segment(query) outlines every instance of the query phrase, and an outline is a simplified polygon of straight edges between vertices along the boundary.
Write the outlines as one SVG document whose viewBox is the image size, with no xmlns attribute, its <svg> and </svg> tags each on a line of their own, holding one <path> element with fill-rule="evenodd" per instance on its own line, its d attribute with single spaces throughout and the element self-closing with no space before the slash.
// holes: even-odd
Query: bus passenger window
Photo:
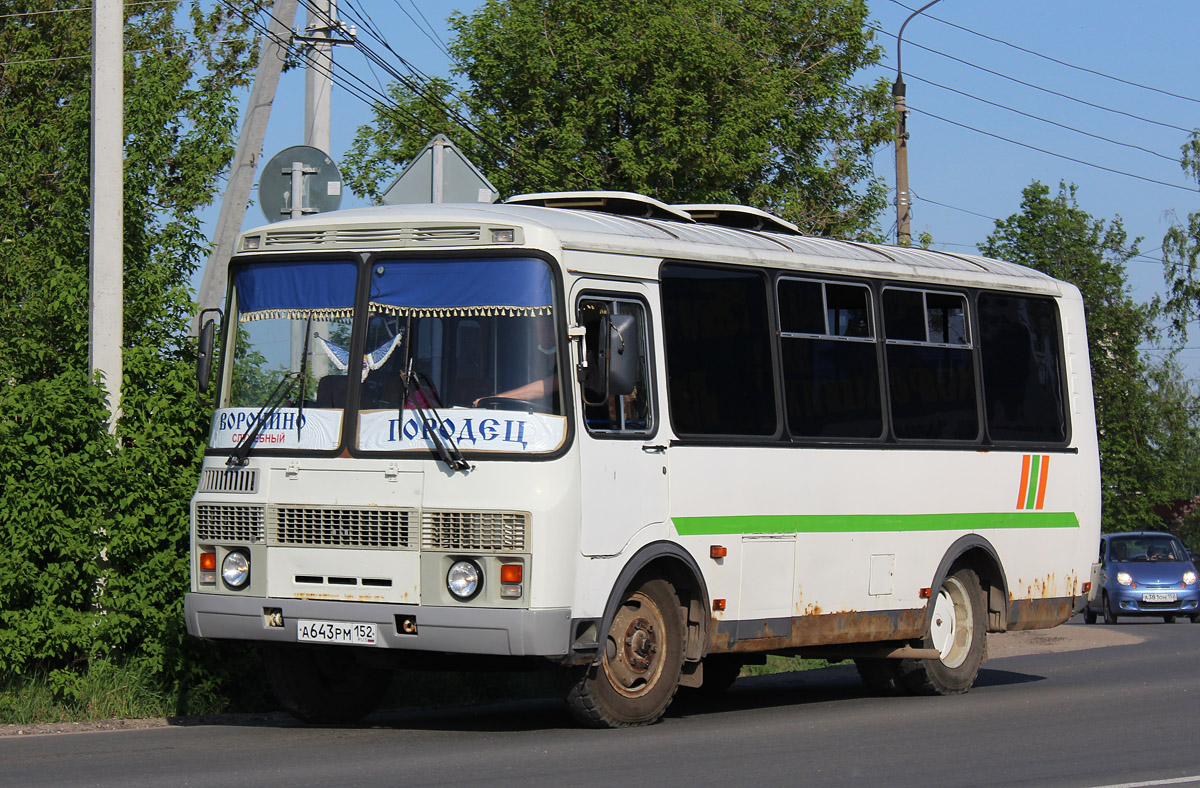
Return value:
<svg viewBox="0 0 1200 788">
<path fill-rule="evenodd" d="M 762 272 L 669 262 L 662 267 L 662 299 L 668 385 L 672 424 L 679 435 L 774 437 L 778 429 L 772 341 L 767 284 Z"/>
<path fill-rule="evenodd" d="M 781 278 L 777 288 L 780 317 L 782 363 L 787 421 L 790 434 L 796 437 L 832 439 L 880 439 L 883 432 L 883 422 L 877 347 L 871 321 L 869 290 L 866 286 Z"/>
<path fill-rule="evenodd" d="M 888 288 L 882 293 L 889 395 L 894 435 L 900 439 L 949 440 L 976 440 L 979 435 L 979 424 L 976 379 L 966 315 L 966 298 L 959 294 L 895 288 Z"/>
<path fill-rule="evenodd" d="M 992 441 L 1063 443 L 1068 439 L 1067 416 L 1061 371 L 1061 342 L 1059 334 L 1059 320 L 1055 304 L 1052 299 L 983 292 L 978 298 L 984 401 L 988 434 Z"/>
</svg>

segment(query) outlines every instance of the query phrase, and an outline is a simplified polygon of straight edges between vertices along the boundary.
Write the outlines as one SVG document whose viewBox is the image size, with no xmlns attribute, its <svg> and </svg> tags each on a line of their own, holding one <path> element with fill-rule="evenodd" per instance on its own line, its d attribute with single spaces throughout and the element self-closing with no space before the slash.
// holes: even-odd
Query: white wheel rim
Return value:
<svg viewBox="0 0 1200 788">
<path fill-rule="evenodd" d="M 964 662 L 970 649 L 973 628 L 972 613 L 966 589 L 958 579 L 951 577 L 945 581 L 935 600 L 930 632 L 933 647 L 938 650 L 943 664 L 950 668 L 956 668 Z"/>
</svg>

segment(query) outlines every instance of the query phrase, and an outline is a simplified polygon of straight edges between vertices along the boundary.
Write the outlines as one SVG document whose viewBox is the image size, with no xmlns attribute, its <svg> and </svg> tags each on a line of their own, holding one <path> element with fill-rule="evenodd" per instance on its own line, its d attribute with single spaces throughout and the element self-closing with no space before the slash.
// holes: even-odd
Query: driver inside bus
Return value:
<svg viewBox="0 0 1200 788">
<path fill-rule="evenodd" d="M 485 400 L 491 397 L 525 401 L 552 406 L 554 397 L 557 393 L 558 385 L 556 370 L 557 352 L 554 320 L 551 315 L 535 316 L 533 327 L 536 345 L 531 353 L 530 372 L 532 379 L 528 383 L 491 395 L 486 395 L 475 399 L 472 404 L 478 406 L 481 400 Z"/>
</svg>

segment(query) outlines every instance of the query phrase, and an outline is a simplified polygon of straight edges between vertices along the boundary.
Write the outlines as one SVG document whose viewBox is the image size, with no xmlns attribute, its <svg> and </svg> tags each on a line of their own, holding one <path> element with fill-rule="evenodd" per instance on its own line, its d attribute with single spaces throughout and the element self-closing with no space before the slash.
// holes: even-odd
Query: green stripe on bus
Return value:
<svg viewBox="0 0 1200 788">
<path fill-rule="evenodd" d="M 1031 510 L 1035 509 L 1035 505 L 1040 478 L 1041 455 L 1033 455 L 1032 458 L 1028 483 L 1028 490 L 1025 509 Z"/>
<path fill-rule="evenodd" d="M 1015 511 L 1000 513 L 976 513 L 856 515 L 751 515 L 676 517 L 672 518 L 679 535 L 751 534 L 758 533 L 827 533 L 882 532 L 1003 529 L 1018 528 L 1078 528 L 1078 516 L 1072 512 Z"/>
</svg>

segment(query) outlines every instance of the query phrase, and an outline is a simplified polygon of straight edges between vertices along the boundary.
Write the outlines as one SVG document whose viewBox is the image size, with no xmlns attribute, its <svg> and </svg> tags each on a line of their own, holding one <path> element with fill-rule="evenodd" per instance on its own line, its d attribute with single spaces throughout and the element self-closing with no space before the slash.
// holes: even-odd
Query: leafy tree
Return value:
<svg viewBox="0 0 1200 788">
<path fill-rule="evenodd" d="M 1200 212 L 1190 212 L 1184 222 L 1176 221 L 1166 233 L 1163 244 L 1164 275 L 1168 289 L 1168 298 L 1164 307 L 1170 317 L 1173 331 L 1182 340 L 1186 339 L 1189 324 L 1200 316 L 1200 272 L 1197 267 L 1200 262 Z M 1190 178 L 1200 183 L 1200 130 L 1196 130 L 1181 149 L 1181 167 Z"/>
<path fill-rule="evenodd" d="M 218 4 L 210 10 L 173 1 L 126 5 L 125 44 L 124 352 L 123 415 L 116 436 L 107 433 L 103 391 L 88 376 L 88 240 L 91 17 L 87 6 L 53 9 L 33 0 L 0 0 L 0 161 L 0 390 L 0 603 L 0 679 L 38 669 L 53 671 L 57 685 L 69 696 L 75 668 L 95 659 L 137 660 L 178 691 L 182 682 L 208 679 L 191 672 L 188 651 L 202 648 L 182 638 L 182 595 L 187 585 L 187 514 L 209 415 L 196 400 L 187 322 L 193 308 L 187 288 L 190 275 L 206 253 L 196 211 L 212 200 L 218 176 L 232 156 L 237 107 L 233 92 L 248 83 L 255 50 L 243 12 L 255 13 L 256 4 Z"/>
<path fill-rule="evenodd" d="M 358 192 L 377 198 L 389 172 L 418 152 L 434 132 L 453 137 L 504 193 L 585 189 L 637 191 L 668 202 L 729 202 L 750 204 L 776 212 L 810 232 L 857 236 L 869 233 L 886 201 L 886 187 L 871 174 L 871 153 L 894 134 L 886 80 L 862 87 L 851 82 L 861 69 L 879 62 L 880 54 L 866 25 L 867 5 L 859 0 L 658 0 L 654 2 L 579 0 L 490 0 L 472 15 L 451 17 L 457 38 L 450 47 L 469 86 L 458 94 L 444 80 L 391 86 L 392 106 L 376 108 L 377 123 L 362 127 L 346 160 L 347 182 Z"/>
<path fill-rule="evenodd" d="M 1103 527 L 1107 532 L 1163 526 L 1155 506 L 1190 497 L 1196 492 L 1195 455 L 1198 445 L 1194 411 L 1196 399 L 1172 361 L 1151 363 L 1139 353 L 1139 346 L 1155 336 L 1154 309 L 1131 298 L 1124 264 L 1137 253 L 1138 238 L 1130 243 L 1119 217 L 1107 222 L 1094 218 L 1078 206 L 1075 186 L 1060 185 L 1057 195 L 1051 195 L 1048 187 L 1036 181 L 1024 189 L 1020 212 L 996 223 L 996 230 L 980 248 L 982 253 L 1037 269 L 1078 286 L 1084 299 L 1095 400 L 1103 486 Z"/>
</svg>

